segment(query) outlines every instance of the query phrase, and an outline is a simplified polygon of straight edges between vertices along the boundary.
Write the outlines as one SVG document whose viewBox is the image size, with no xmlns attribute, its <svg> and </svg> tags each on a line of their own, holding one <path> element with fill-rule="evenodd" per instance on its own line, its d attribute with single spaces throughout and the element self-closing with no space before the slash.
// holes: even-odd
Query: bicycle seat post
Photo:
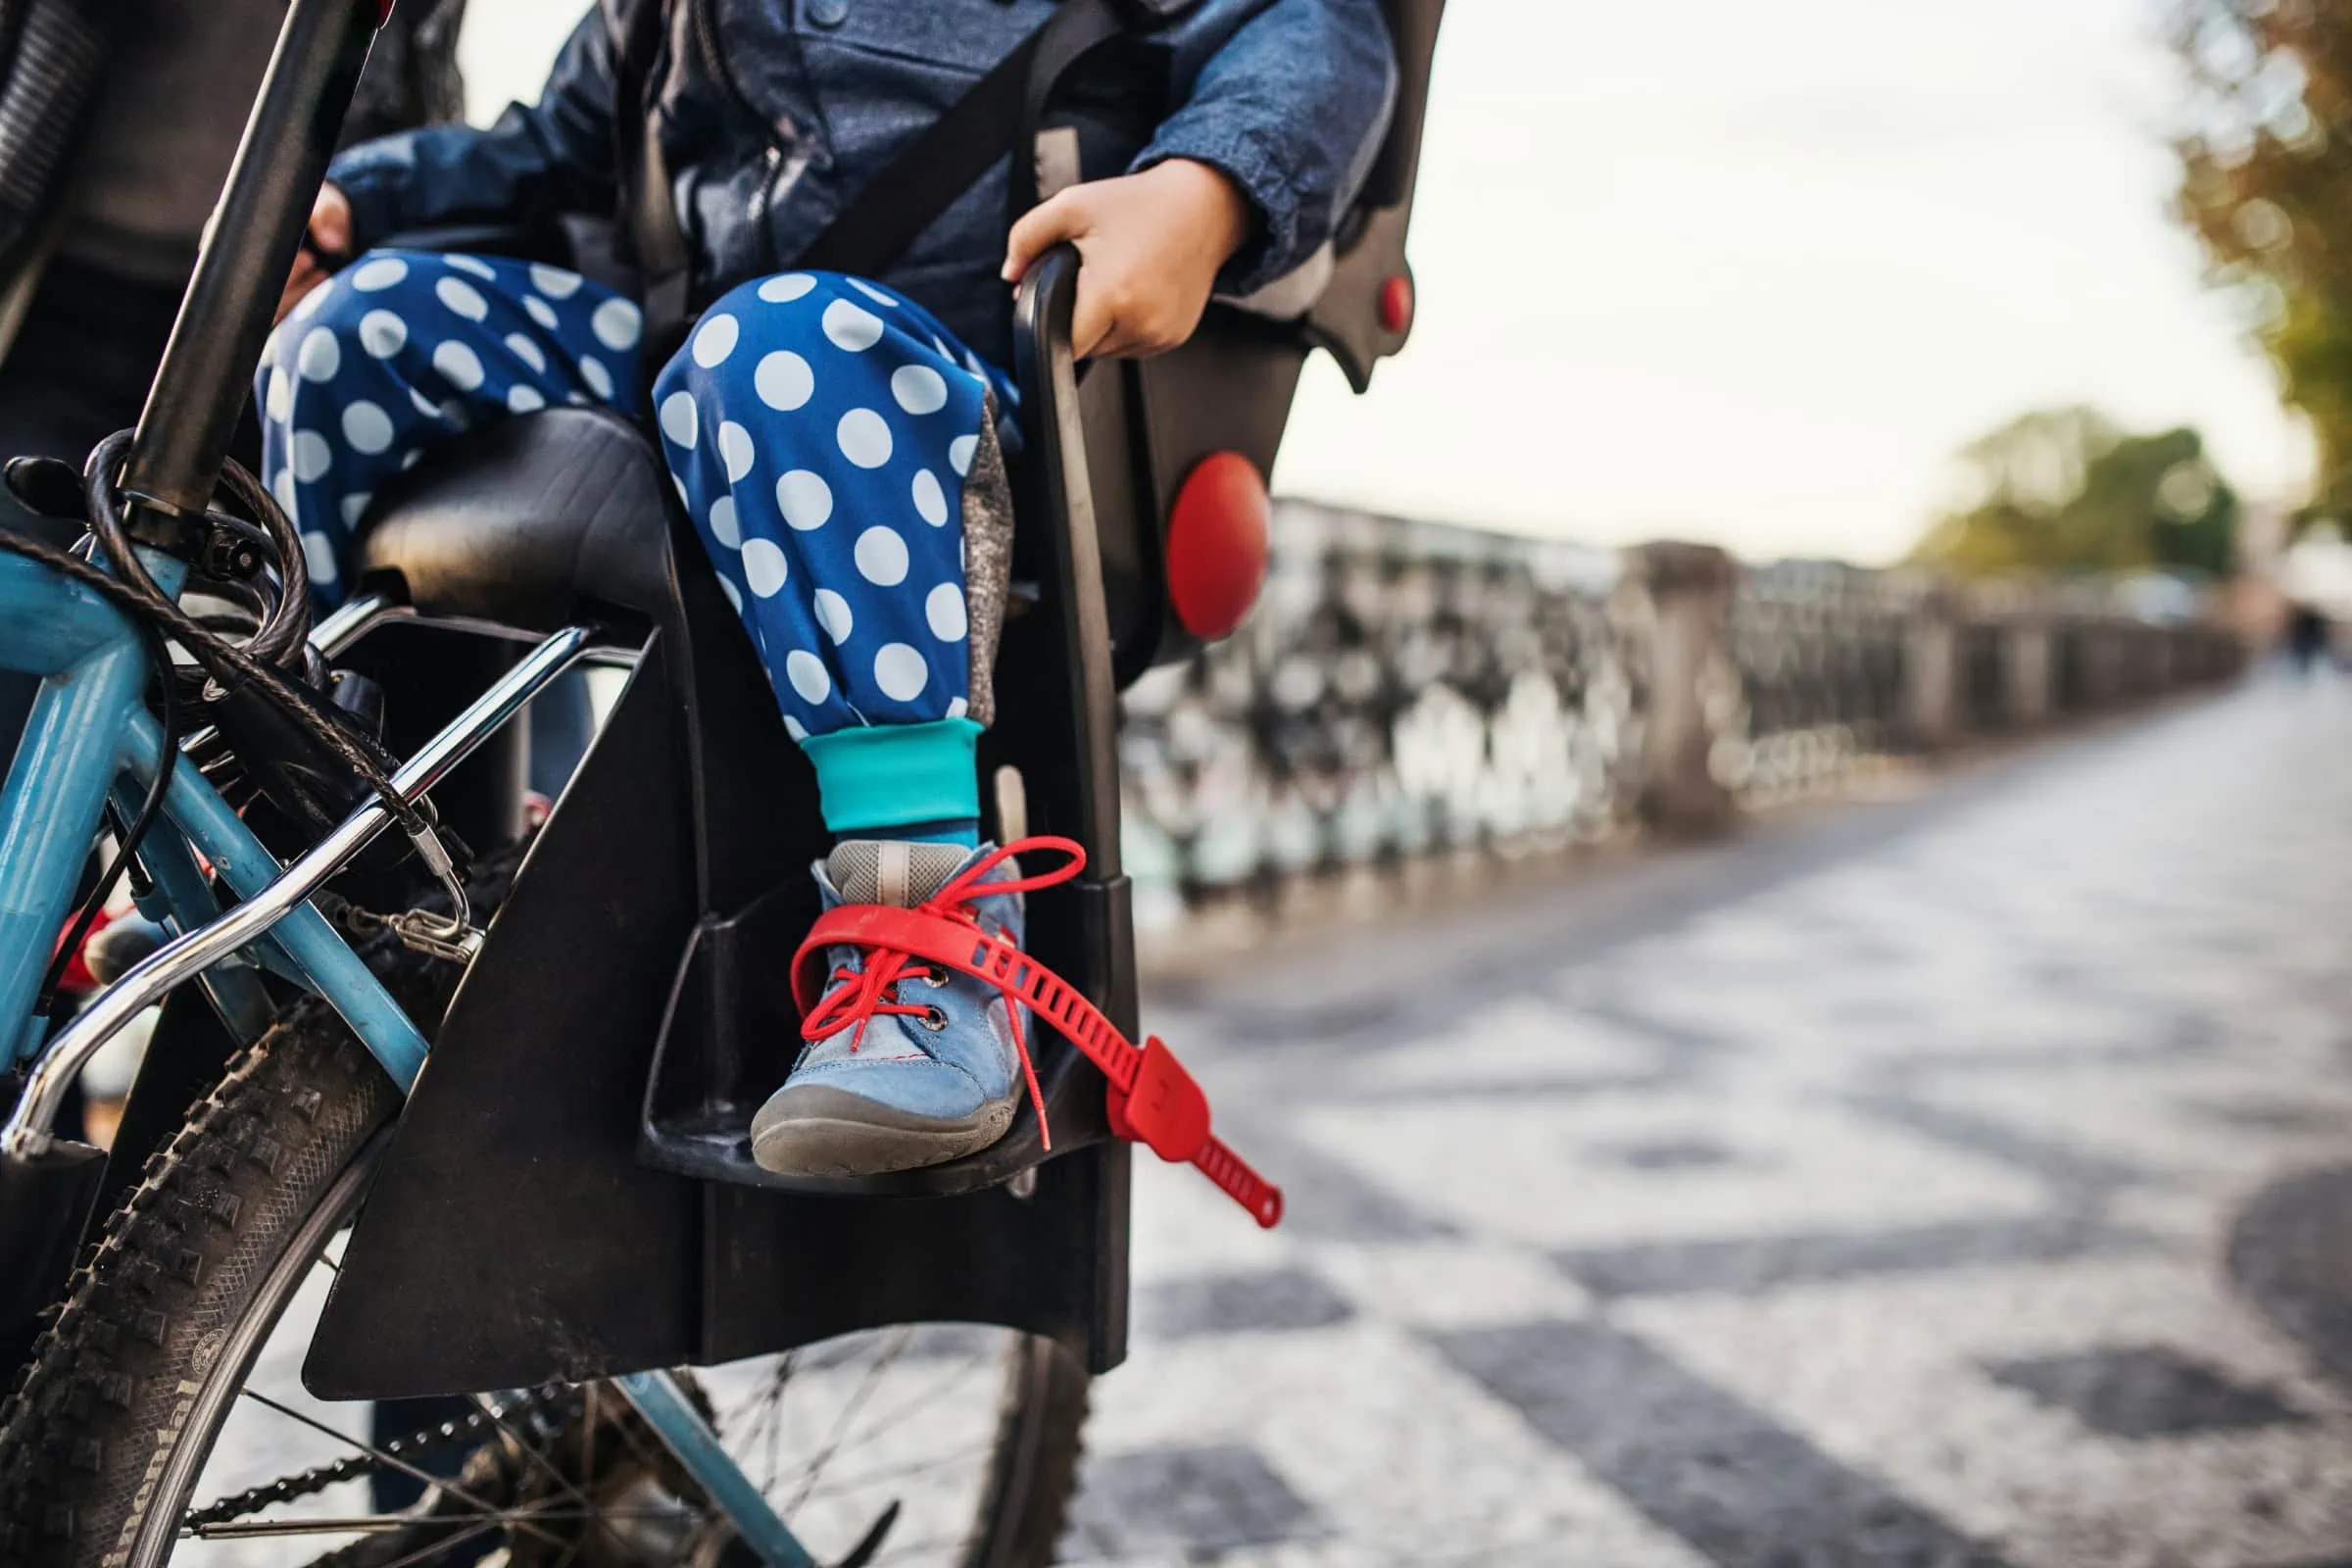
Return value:
<svg viewBox="0 0 2352 1568">
<path fill-rule="evenodd" d="M 271 313 L 296 252 L 376 29 L 391 10 L 391 0 L 292 0 L 264 82 L 202 246 L 136 432 L 123 484 L 134 499 L 130 527 L 141 541 L 179 555 L 189 546 L 182 514 L 201 513 L 209 502 L 243 407 L 246 387 L 271 326 Z"/>
</svg>

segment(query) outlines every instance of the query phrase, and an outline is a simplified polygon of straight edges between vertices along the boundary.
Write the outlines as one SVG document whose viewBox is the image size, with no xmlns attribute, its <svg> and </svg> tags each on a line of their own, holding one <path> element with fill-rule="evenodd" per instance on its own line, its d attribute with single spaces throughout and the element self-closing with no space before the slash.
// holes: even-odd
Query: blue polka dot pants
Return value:
<svg viewBox="0 0 2352 1568">
<path fill-rule="evenodd" d="M 1004 490 L 992 419 L 1013 398 L 1009 384 L 914 303 L 859 279 L 809 271 L 774 276 L 736 288 L 711 307 L 654 383 L 653 424 L 695 528 L 765 663 L 788 728 L 816 760 L 828 819 L 836 829 L 968 815 L 970 738 L 988 715 L 985 676 L 993 646 L 978 647 L 966 587 L 967 490 Z M 264 476 L 302 533 L 313 580 L 324 602 L 338 601 L 356 560 L 355 537 L 376 489 L 442 441 L 480 422 L 565 403 L 600 403 L 638 416 L 640 314 L 633 304 L 566 270 L 501 259 L 390 251 L 370 253 L 304 299 L 271 339 L 256 385 L 264 418 Z M 954 787 L 906 782 L 958 756 L 967 778 Z M 983 499 L 969 514 L 1009 519 L 1004 504 Z M 1005 539 L 983 552 L 1000 567 Z M 1001 570 L 978 576 L 1001 593 Z"/>
</svg>

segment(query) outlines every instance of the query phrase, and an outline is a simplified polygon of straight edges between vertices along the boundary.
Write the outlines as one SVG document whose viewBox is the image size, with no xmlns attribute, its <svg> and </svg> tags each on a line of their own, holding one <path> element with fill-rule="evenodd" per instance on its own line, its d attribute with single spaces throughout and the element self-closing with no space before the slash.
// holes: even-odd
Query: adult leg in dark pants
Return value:
<svg viewBox="0 0 2352 1568">
<path fill-rule="evenodd" d="M 57 457 L 78 466 L 99 440 L 136 422 L 178 305 L 179 288 L 128 282 L 78 264 L 52 268 L 30 302 L 22 330 L 0 365 L 0 461 L 22 455 Z M 12 758 L 38 682 L 29 676 L 0 672 L 0 766 Z M 77 525 L 37 517 L 0 489 L 0 526 L 26 532 L 60 546 L 71 545 L 81 531 Z"/>
</svg>

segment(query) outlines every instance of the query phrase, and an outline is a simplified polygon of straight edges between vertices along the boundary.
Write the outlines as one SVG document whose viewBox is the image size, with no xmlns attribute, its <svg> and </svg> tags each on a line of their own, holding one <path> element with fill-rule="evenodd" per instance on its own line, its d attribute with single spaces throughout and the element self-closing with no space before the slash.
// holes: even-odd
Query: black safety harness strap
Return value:
<svg viewBox="0 0 2352 1568">
<path fill-rule="evenodd" d="M 1062 0 L 1053 19 L 1031 34 L 926 128 L 879 174 L 851 197 L 831 222 L 791 262 L 793 267 L 873 276 L 889 269 L 933 221 L 1007 155 L 1023 148 L 1034 93 L 1041 94 L 1084 54 L 1120 33 L 1126 23 L 1107 0 Z"/>
<path fill-rule="evenodd" d="M 662 149 L 651 82 L 673 16 L 682 9 L 670 0 L 640 0 L 624 12 L 615 51 L 614 133 L 621 222 L 641 278 L 641 299 L 647 315 L 647 335 L 649 367 L 661 364 L 691 318 L 692 260 L 677 217 L 668 170 Z"/>
</svg>

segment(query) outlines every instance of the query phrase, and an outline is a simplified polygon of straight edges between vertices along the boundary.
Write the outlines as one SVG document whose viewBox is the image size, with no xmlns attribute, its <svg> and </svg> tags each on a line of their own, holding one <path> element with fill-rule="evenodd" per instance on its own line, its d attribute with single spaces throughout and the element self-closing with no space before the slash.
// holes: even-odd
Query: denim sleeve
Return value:
<svg viewBox="0 0 2352 1568">
<path fill-rule="evenodd" d="M 1398 74 L 1380 0 L 1206 0 L 1164 35 L 1180 108 L 1160 128 L 1133 165 L 1137 171 L 1178 156 L 1215 167 L 1239 183 L 1255 208 L 1255 231 L 1218 279 L 1221 292 L 1245 295 L 1297 268 L 1326 242 L 1368 174 L 1393 111 Z"/>
<path fill-rule="evenodd" d="M 614 203 L 613 134 L 614 64 L 611 34 L 600 7 L 591 7 L 561 52 L 537 106 L 511 105 L 490 128 L 442 124 L 377 138 L 347 150 L 331 163 L 326 175 L 351 201 L 360 248 L 404 229 L 549 212 L 610 213 Z"/>
</svg>

